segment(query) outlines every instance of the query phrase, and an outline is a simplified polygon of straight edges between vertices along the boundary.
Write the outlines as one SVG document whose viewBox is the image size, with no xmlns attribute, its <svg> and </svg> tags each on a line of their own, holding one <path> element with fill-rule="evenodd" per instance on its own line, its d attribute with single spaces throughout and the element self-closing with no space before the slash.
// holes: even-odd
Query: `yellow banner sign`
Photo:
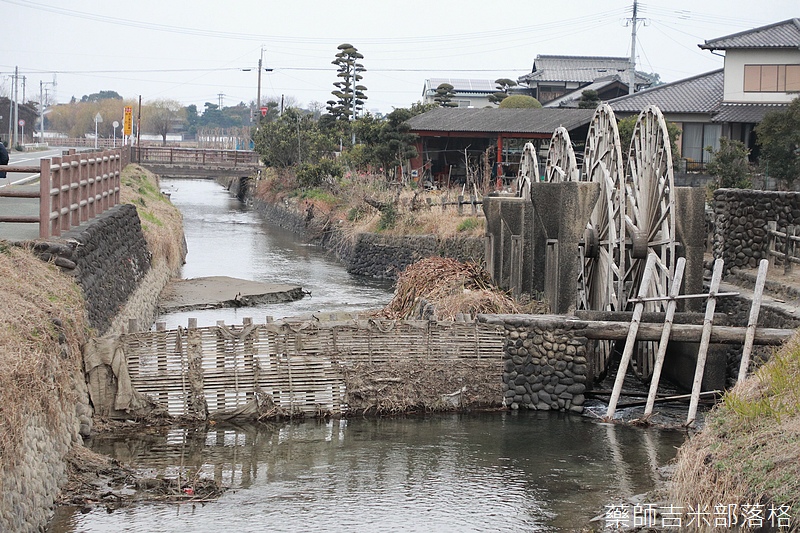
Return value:
<svg viewBox="0 0 800 533">
<path fill-rule="evenodd" d="M 124 109 L 123 133 L 126 137 L 132 134 L 132 106 L 125 106 Z"/>
</svg>

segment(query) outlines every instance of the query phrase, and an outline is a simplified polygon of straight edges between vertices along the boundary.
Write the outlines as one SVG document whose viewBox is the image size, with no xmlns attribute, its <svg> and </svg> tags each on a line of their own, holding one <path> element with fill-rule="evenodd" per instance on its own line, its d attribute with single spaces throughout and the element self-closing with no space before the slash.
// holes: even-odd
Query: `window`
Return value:
<svg viewBox="0 0 800 533">
<path fill-rule="evenodd" d="M 744 78 L 744 92 L 783 92 L 800 91 L 800 65 L 745 65 Z"/>
<path fill-rule="evenodd" d="M 713 150 L 719 150 L 719 139 L 721 135 L 722 128 L 721 124 L 683 123 L 682 144 L 681 156 L 697 164 L 708 162 L 712 159 L 712 154 L 705 151 L 706 147 L 711 146 Z"/>
</svg>

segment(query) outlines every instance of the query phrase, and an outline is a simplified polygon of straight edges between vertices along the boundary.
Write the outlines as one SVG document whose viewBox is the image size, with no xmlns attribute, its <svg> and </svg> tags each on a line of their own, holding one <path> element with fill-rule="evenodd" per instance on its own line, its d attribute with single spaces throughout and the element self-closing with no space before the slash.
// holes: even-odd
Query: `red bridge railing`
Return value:
<svg viewBox="0 0 800 533">
<path fill-rule="evenodd" d="M 120 178 L 122 170 L 130 161 L 130 149 L 127 147 L 86 153 L 76 153 L 72 150 L 60 157 L 39 160 L 41 165 L 29 167 L 14 166 L 4 167 L 7 172 L 39 173 L 39 191 L 9 187 L 0 189 L 0 197 L 39 198 L 39 215 L 0 216 L 0 222 L 39 223 L 39 238 L 45 239 L 51 236 L 56 236 L 97 216 L 120 203 Z"/>
</svg>

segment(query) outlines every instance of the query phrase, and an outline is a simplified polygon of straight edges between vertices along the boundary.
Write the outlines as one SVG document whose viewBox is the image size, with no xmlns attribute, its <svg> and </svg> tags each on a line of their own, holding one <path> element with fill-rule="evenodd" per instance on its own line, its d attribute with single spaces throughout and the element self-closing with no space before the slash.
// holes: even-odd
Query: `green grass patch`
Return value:
<svg viewBox="0 0 800 533">
<path fill-rule="evenodd" d="M 456 228 L 458 232 L 472 231 L 480 226 L 482 226 L 482 222 L 476 218 L 470 217 L 461 221 Z"/>
</svg>

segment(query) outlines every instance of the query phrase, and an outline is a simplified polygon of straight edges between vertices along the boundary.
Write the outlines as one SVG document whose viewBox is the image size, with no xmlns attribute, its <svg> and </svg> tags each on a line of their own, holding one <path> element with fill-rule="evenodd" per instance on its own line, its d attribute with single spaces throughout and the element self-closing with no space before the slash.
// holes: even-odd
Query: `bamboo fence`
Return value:
<svg viewBox="0 0 800 533">
<path fill-rule="evenodd" d="M 368 319 L 331 322 L 276 322 L 230 326 L 220 323 L 216 326 L 124 334 L 120 338 L 132 384 L 137 391 L 164 407 L 173 416 L 202 416 L 235 412 L 255 403 L 262 407 L 266 401 L 277 410 L 295 416 L 343 415 L 350 412 L 347 374 L 365 368 L 385 370 L 411 364 L 430 369 L 435 375 L 450 374 L 462 382 L 471 378 L 459 370 L 468 369 L 479 375 L 479 380 L 496 384 L 497 400 L 501 395 L 504 331 L 496 326 L 471 322 L 446 322 Z M 384 375 L 377 380 L 401 385 L 409 377 Z M 453 390 L 439 390 L 446 395 Z M 452 385 L 445 380 L 443 387 Z"/>
</svg>

